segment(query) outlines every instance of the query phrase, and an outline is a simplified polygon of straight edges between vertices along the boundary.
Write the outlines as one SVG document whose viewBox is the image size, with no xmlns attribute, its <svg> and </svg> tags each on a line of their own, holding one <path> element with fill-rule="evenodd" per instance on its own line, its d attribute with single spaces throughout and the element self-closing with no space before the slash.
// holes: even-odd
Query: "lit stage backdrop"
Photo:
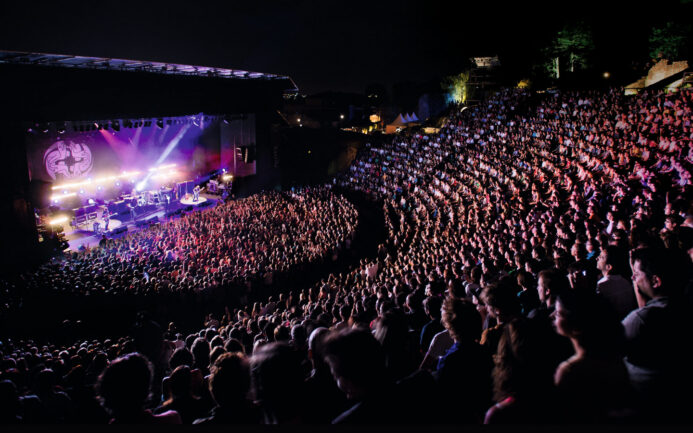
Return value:
<svg viewBox="0 0 693 433">
<path fill-rule="evenodd" d="M 246 148 L 255 146 L 255 118 L 253 114 L 230 116 L 211 116 L 199 115 L 170 118 L 85 122 L 66 122 L 59 127 L 52 123 L 42 131 L 38 128 L 30 128 L 27 137 L 27 149 L 30 178 L 49 182 L 55 185 L 78 183 L 94 179 L 122 177 L 123 173 L 139 172 L 138 182 L 154 167 L 175 165 L 177 172 L 189 179 L 223 168 L 238 176 L 255 175 L 255 162 L 249 159 Z"/>
</svg>

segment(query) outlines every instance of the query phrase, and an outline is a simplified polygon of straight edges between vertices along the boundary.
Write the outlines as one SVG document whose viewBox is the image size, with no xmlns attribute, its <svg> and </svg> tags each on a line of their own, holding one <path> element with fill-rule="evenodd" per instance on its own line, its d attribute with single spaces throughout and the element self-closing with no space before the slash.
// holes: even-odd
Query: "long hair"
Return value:
<svg viewBox="0 0 693 433">
<path fill-rule="evenodd" d="M 548 334 L 551 330 L 534 320 L 522 318 L 511 320 L 504 328 L 494 359 L 495 365 L 493 371 L 494 400 L 499 402 L 510 396 L 517 397 L 537 397 L 546 394 L 553 386 L 553 375 L 555 368 L 552 357 L 547 353 L 551 348 L 546 346 L 551 342 Z"/>
</svg>

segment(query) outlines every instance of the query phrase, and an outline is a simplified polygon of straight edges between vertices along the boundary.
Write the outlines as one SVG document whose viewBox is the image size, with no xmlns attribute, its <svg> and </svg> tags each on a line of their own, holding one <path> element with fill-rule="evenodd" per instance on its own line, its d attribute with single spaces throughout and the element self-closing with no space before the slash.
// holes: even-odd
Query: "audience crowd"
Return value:
<svg viewBox="0 0 693 433">
<path fill-rule="evenodd" d="M 313 188 L 294 193 L 271 192 L 224 203 L 209 210 L 191 212 L 118 239 L 104 239 L 97 248 L 67 254 L 44 265 L 37 271 L 24 274 L 14 284 L 13 293 L 36 298 L 47 292 L 93 296 L 106 295 L 160 295 L 207 292 L 217 288 L 242 287 L 244 292 L 250 289 L 250 282 L 258 281 L 270 284 L 275 276 L 319 260 L 331 260 L 333 255 L 350 243 L 356 227 L 358 216 L 355 207 L 345 199 L 326 188 Z"/>
<path fill-rule="evenodd" d="M 478 106 L 452 111 L 438 134 L 408 133 L 363 149 L 348 171 L 334 182 L 340 186 L 363 192 L 382 202 L 388 236 L 375 257 L 300 292 L 286 293 L 218 315 L 209 315 L 202 328 L 190 333 L 172 322 L 164 328 L 143 313 L 128 336 L 64 344 L 5 339 L 0 347 L 0 409 L 3 422 L 214 424 L 413 424 L 688 423 L 686 411 L 693 374 L 686 357 L 691 334 L 693 231 L 691 172 L 693 165 L 692 90 L 668 93 L 647 91 L 633 97 L 614 91 L 531 94 L 524 90 L 502 90 Z M 222 279 L 281 269 L 332 252 L 347 240 L 356 223 L 356 214 L 347 201 L 322 188 L 297 195 L 273 193 L 254 197 L 182 219 L 46 267 L 26 280 L 33 290 L 87 290 L 75 283 L 89 281 L 88 290 L 197 290 Z"/>
</svg>

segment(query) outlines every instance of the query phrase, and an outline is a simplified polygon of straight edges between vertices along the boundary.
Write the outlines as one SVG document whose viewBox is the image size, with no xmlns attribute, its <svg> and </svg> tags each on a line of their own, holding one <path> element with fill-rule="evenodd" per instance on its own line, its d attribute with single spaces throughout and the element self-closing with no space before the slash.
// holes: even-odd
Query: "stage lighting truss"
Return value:
<svg viewBox="0 0 693 433">
<path fill-rule="evenodd" d="M 285 92 L 298 93 L 298 88 L 294 81 L 288 76 L 276 74 L 225 68 L 206 66 L 177 64 L 160 62 L 79 56 L 61 54 L 39 53 L 0 50 L 0 63 L 41 65 L 42 66 L 97 70 L 105 70 L 122 72 L 127 71 L 174 75 L 191 75 L 215 79 L 220 78 L 227 79 L 252 80 L 278 80 L 287 81 L 288 87 Z"/>
<path fill-rule="evenodd" d="M 173 117 L 139 118 L 115 119 L 62 122 L 48 122 L 40 124 L 32 124 L 27 130 L 28 133 L 40 132 L 47 133 L 52 133 L 57 136 L 64 133 L 70 128 L 75 132 L 82 132 L 91 133 L 97 131 L 111 131 L 120 132 L 122 128 L 145 128 L 156 127 L 163 130 L 166 126 L 174 125 L 193 124 L 198 127 L 202 127 L 210 122 L 223 121 L 227 124 L 230 120 L 241 119 L 245 119 L 246 115 L 212 115 L 201 113 L 191 115 L 185 115 Z"/>
</svg>

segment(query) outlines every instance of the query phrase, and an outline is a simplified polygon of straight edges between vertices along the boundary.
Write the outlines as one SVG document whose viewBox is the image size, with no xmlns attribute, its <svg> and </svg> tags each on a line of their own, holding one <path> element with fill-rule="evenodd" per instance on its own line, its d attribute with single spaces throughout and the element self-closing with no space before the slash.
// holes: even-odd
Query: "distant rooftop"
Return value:
<svg viewBox="0 0 693 433">
<path fill-rule="evenodd" d="M 117 71 L 133 71 L 175 75 L 180 75 L 242 79 L 288 80 L 294 88 L 290 90 L 298 92 L 298 88 L 289 76 L 235 69 L 229 69 L 205 66 L 198 66 L 159 62 L 81 56 L 10 51 L 0 51 L 0 64 L 17 64 L 51 66 L 86 69 L 93 69 Z"/>
</svg>

